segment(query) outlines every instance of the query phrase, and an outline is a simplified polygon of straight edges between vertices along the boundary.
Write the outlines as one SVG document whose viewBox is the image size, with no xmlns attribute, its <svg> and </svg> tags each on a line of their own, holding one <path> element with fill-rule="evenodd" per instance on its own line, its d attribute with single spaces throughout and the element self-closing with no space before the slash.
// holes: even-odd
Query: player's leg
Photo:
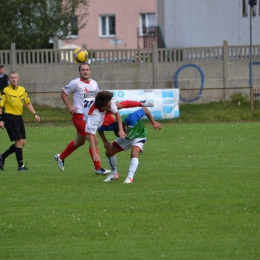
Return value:
<svg viewBox="0 0 260 260">
<path fill-rule="evenodd" d="M 94 170 L 96 174 L 100 175 L 104 175 L 110 173 L 110 171 L 105 169 L 101 167 L 101 161 L 95 161 L 93 157 L 93 152 L 91 148 L 90 149 L 90 145 L 88 149 L 89 151 L 89 153 L 94 165 L 95 169 L 96 170 Z M 95 145 L 96 153 L 99 154 L 98 147 L 98 140 L 97 136 L 94 136 L 95 140 Z"/>
<path fill-rule="evenodd" d="M 124 100 L 126 101 L 116 102 L 116 104 L 118 109 L 128 108 L 137 107 L 152 107 L 154 106 L 153 102 L 149 101 L 140 101 Z"/>
<path fill-rule="evenodd" d="M 105 182 L 109 182 L 113 180 L 117 180 L 119 179 L 119 175 L 117 169 L 117 159 L 115 155 L 116 154 L 124 150 L 124 146 L 118 143 L 119 137 L 117 140 L 113 142 L 109 150 L 106 150 L 107 161 L 111 170 L 111 172 L 104 181 Z M 122 140 L 124 140 L 123 138 Z"/>
<path fill-rule="evenodd" d="M 150 101 L 135 101 L 127 100 L 125 101 L 120 102 L 116 102 L 116 105 L 119 110 L 124 108 L 141 107 L 152 107 L 155 105 Z M 115 115 L 110 112 L 107 112 L 104 119 L 103 126 L 107 126 L 117 121 Z"/>
<path fill-rule="evenodd" d="M 18 169 L 16 170 L 21 171 L 28 170 L 28 169 L 25 164 L 24 166 L 23 159 L 23 147 L 24 147 L 26 143 L 26 139 L 22 139 L 15 141 L 15 152 L 16 158 L 18 165 Z"/>
<path fill-rule="evenodd" d="M 0 163 L 0 169 L 4 170 L 3 169 L 4 163 L 6 158 L 13 153 L 15 153 L 18 164 L 18 170 L 28 170 L 24 164 L 23 163 L 23 153 L 22 149 L 25 144 L 26 140 L 26 136 L 24 124 L 22 117 L 20 115 L 19 117 L 11 115 L 6 115 L 5 118 L 5 127 L 9 136 L 10 140 L 11 141 L 15 141 L 15 143 L 8 148 L 1 156 Z"/>
<path fill-rule="evenodd" d="M 14 124 L 12 115 L 7 115 L 9 114 L 5 115 L 5 127 L 7 131 L 9 138 L 11 142 L 14 141 L 15 136 L 14 135 L 15 126 Z M 15 144 L 12 144 L 5 152 L 0 155 L 0 169 L 3 170 L 4 170 L 4 166 L 5 160 L 8 156 L 15 152 Z"/>
<path fill-rule="evenodd" d="M 139 164 L 139 158 L 138 160 L 139 153 L 143 151 L 143 147 L 146 140 L 146 138 L 137 138 L 133 140 L 132 139 L 132 144 L 133 144 L 131 152 L 131 159 L 129 168 L 127 177 L 124 182 L 124 183 L 128 184 L 133 183 L 134 176 Z"/>
<path fill-rule="evenodd" d="M 77 130 L 77 135 L 75 140 L 70 141 L 66 147 L 60 154 L 56 154 L 55 156 L 55 160 L 57 161 L 59 169 L 63 171 L 64 171 L 64 169 L 65 159 L 79 147 L 85 144 L 86 140 L 85 133 L 85 126 L 86 124 L 84 120 L 83 119 L 83 114 L 73 114 L 72 119 L 74 125 Z"/>
<path fill-rule="evenodd" d="M 5 160 L 8 156 L 15 152 L 15 144 L 12 144 L 4 153 L 0 154 L 0 169 L 3 170 L 4 170 L 4 166 Z"/>
<path fill-rule="evenodd" d="M 64 171 L 64 160 L 73 152 L 79 147 L 85 144 L 87 138 L 87 134 L 85 130 L 86 123 L 83 118 L 83 114 L 74 114 L 72 118 L 73 122 L 74 125 L 77 130 L 77 138 L 69 143 L 65 149 L 61 154 L 57 154 L 55 155 L 55 159 L 58 163 L 60 170 Z M 110 170 L 108 170 L 104 169 L 101 165 L 101 161 L 94 161 L 93 158 L 93 154 L 91 149 L 89 149 L 89 153 L 92 159 L 95 169 L 95 173 L 99 175 L 104 175 L 110 173 Z M 96 147 L 97 154 L 98 153 L 97 142 L 98 144 L 98 140 L 96 137 L 95 141 Z"/>
</svg>

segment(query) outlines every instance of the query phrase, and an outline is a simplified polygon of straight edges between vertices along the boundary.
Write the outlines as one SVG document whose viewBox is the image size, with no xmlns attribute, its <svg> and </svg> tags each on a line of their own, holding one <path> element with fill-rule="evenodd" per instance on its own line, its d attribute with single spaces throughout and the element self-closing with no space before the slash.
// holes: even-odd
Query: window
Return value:
<svg viewBox="0 0 260 260">
<path fill-rule="evenodd" d="M 109 15 L 105 16 L 100 16 L 100 35 L 101 37 L 105 37 L 116 36 L 116 20 L 114 15 Z"/>
<path fill-rule="evenodd" d="M 78 18 L 77 16 L 73 16 L 71 19 L 71 23 L 68 26 L 68 36 L 65 38 L 78 38 Z"/>
<path fill-rule="evenodd" d="M 140 28 L 139 33 L 140 35 L 144 35 L 147 34 L 147 27 L 155 27 L 156 25 L 156 18 L 155 13 L 149 13 L 145 14 L 140 14 L 139 22 L 139 26 Z"/>
<path fill-rule="evenodd" d="M 248 8 L 247 4 L 247 0 L 242 0 L 242 16 L 247 16 L 248 15 L 248 11 L 247 6 Z"/>
<path fill-rule="evenodd" d="M 248 13 L 250 13 L 250 6 L 248 0 L 242 0 L 242 16 L 248 16 Z M 252 8 L 252 16 L 256 16 L 256 5 L 253 5 Z M 260 3 L 259 5 L 259 15 L 260 13 Z"/>
</svg>

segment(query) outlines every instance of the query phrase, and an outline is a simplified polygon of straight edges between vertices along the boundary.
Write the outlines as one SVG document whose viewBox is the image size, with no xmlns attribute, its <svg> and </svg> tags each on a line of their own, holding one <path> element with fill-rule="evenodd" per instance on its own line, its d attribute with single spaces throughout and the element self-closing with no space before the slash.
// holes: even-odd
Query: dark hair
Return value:
<svg viewBox="0 0 260 260">
<path fill-rule="evenodd" d="M 113 93 L 109 91 L 104 91 L 106 90 L 98 92 L 96 97 L 95 98 L 95 105 L 100 108 L 100 107 L 104 107 L 109 102 L 113 97 Z"/>
<path fill-rule="evenodd" d="M 2 68 L 6 68 L 5 67 L 4 65 L 0 65 L 0 69 Z"/>
<path fill-rule="evenodd" d="M 88 65 L 91 71 L 91 69 L 90 64 L 86 63 L 81 63 L 79 66 L 79 72 L 80 70 L 82 65 Z"/>
<path fill-rule="evenodd" d="M 120 136 L 118 134 L 119 130 L 118 123 L 113 123 L 115 124 L 114 127 L 114 134 L 118 137 Z M 126 130 L 126 125 L 123 121 L 122 124 L 123 130 L 126 134 L 127 128 Z"/>
</svg>

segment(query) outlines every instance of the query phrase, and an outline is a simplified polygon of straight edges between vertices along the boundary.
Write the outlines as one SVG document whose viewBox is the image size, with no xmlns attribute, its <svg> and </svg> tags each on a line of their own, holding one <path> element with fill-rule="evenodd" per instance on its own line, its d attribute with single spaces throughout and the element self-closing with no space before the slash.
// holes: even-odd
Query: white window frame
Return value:
<svg viewBox="0 0 260 260">
<path fill-rule="evenodd" d="M 69 23 L 68 26 L 68 35 L 65 37 L 68 39 L 78 39 L 78 31 L 77 29 L 77 34 L 72 34 L 71 31 L 71 23 Z M 72 18 L 74 19 L 78 19 L 78 17 L 76 16 L 74 17 Z"/>
<path fill-rule="evenodd" d="M 109 14 L 111 15 L 99 15 L 99 37 L 116 37 L 116 17 L 117 16 Z M 109 22 L 109 18 L 112 17 L 114 17 L 115 21 L 115 34 L 110 34 Z M 105 34 L 102 34 L 102 18 L 105 18 Z"/>
<path fill-rule="evenodd" d="M 146 34 L 143 31 L 143 16 L 145 20 L 145 22 L 144 26 L 147 27 L 152 26 L 156 26 L 156 21 L 155 19 L 155 23 L 154 25 L 150 25 L 149 19 L 149 15 L 154 15 L 155 17 L 154 17 L 156 20 L 156 17 L 155 13 L 140 13 L 139 18 L 139 36 L 142 36 Z"/>
</svg>

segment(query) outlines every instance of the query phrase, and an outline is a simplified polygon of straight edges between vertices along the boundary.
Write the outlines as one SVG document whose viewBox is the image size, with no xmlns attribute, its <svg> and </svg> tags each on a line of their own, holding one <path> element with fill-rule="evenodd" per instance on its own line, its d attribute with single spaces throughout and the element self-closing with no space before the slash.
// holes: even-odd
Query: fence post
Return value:
<svg viewBox="0 0 260 260">
<path fill-rule="evenodd" d="M 15 43 L 11 43 L 11 70 L 14 71 L 16 70 L 17 62 L 16 48 L 16 44 Z"/>
<path fill-rule="evenodd" d="M 223 88 L 224 94 L 223 92 L 224 101 L 226 97 L 226 93 L 225 89 L 229 87 L 228 84 L 228 82 L 229 78 L 228 80 L 229 75 L 228 70 L 229 51 L 228 42 L 229 41 L 225 40 L 223 42 Z"/>
<path fill-rule="evenodd" d="M 59 59 L 58 58 L 59 41 L 58 43 L 59 39 L 58 36 L 54 36 L 53 41 L 54 55 L 54 62 L 55 64 L 58 63 Z"/>
<path fill-rule="evenodd" d="M 153 58 L 152 56 L 153 66 L 153 84 L 152 88 L 154 89 L 158 84 L 158 52 L 157 43 L 155 42 L 153 42 L 152 52 Z"/>
</svg>

